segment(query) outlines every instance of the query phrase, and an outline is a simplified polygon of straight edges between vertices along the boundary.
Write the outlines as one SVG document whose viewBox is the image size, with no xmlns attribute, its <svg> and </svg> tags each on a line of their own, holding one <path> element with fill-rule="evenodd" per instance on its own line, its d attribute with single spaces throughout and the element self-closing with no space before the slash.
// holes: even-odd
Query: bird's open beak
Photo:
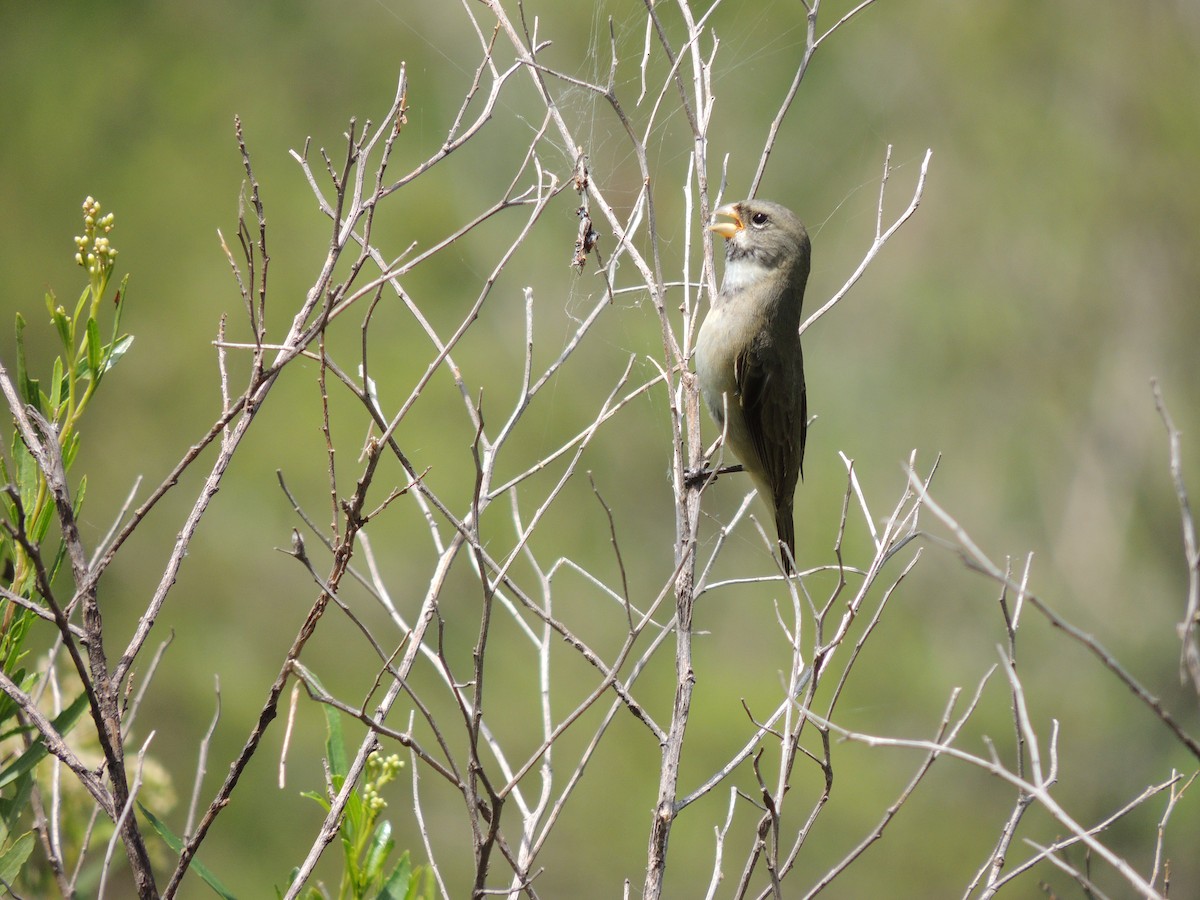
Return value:
<svg viewBox="0 0 1200 900">
<path fill-rule="evenodd" d="M 718 234 L 727 240 L 733 238 L 735 234 L 744 228 L 744 224 L 736 210 L 736 204 L 730 204 L 716 210 L 715 215 L 733 219 L 733 222 L 717 222 L 709 226 L 709 230 Z"/>
</svg>

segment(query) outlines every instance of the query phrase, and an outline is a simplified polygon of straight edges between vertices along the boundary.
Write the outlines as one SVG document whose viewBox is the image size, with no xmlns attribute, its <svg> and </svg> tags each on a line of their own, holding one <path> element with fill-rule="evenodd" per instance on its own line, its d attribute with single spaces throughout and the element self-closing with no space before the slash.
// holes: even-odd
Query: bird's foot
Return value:
<svg viewBox="0 0 1200 900">
<path fill-rule="evenodd" d="M 683 474 L 685 487 L 690 489 L 716 480 L 720 475 L 736 473 L 744 471 L 743 465 L 738 464 L 710 470 L 707 466 L 685 469 Z"/>
</svg>

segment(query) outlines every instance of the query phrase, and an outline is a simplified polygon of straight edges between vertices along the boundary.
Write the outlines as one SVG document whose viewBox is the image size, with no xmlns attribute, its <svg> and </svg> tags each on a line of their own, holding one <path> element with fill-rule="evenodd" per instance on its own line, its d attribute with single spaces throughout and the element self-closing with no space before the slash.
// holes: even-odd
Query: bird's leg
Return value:
<svg viewBox="0 0 1200 900">
<path fill-rule="evenodd" d="M 743 466 L 738 464 L 709 469 L 708 464 L 723 446 L 726 436 L 723 428 L 722 433 L 704 453 L 704 462 L 696 468 L 684 468 L 684 486 L 689 489 L 716 480 L 720 475 L 736 473 L 745 471 Z M 722 416 L 720 421 L 725 422 L 727 417 Z M 727 402 L 728 398 L 722 398 Z"/>
<path fill-rule="evenodd" d="M 706 466 L 684 470 L 684 487 L 691 488 L 703 483 L 713 481 L 721 475 L 743 472 L 745 468 L 740 464 L 710 469 Z"/>
</svg>

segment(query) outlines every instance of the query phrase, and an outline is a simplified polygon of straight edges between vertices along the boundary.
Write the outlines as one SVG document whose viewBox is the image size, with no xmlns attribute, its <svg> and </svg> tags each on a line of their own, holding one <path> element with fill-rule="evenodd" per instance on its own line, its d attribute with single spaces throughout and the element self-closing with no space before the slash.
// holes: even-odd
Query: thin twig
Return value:
<svg viewBox="0 0 1200 900">
<path fill-rule="evenodd" d="M 1160 700 L 1145 688 L 1092 636 L 1072 625 L 1056 613 L 1036 595 L 1025 592 L 1026 601 L 1043 615 L 1054 626 L 1086 648 L 1134 694 L 1175 736 L 1196 758 L 1200 761 L 1200 742 L 1188 733 L 1165 708 Z M 910 482 L 915 490 L 920 493 L 924 506 L 949 528 L 962 549 L 962 558 L 966 564 L 1001 584 L 1008 584 L 1010 588 L 1020 590 L 1021 586 L 1011 582 L 1006 574 L 990 560 L 970 537 L 962 526 L 929 496 L 926 488 L 910 472 Z"/>
</svg>

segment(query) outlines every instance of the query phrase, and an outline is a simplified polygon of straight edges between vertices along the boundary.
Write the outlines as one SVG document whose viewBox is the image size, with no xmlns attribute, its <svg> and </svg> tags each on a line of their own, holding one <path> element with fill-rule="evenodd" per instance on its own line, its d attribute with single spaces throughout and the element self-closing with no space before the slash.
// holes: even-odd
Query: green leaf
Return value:
<svg viewBox="0 0 1200 900">
<path fill-rule="evenodd" d="M 40 543 L 47 533 L 55 511 L 53 502 L 45 504 L 39 512 L 35 520 L 31 523 L 27 523 L 28 532 L 31 539 L 36 543 Z"/>
<path fill-rule="evenodd" d="M 59 410 L 64 396 L 68 390 L 64 377 L 62 358 L 57 356 L 54 363 L 49 401 L 50 415 L 53 420 L 57 420 Z"/>
<path fill-rule="evenodd" d="M 323 705 L 325 713 L 327 729 L 326 754 L 332 775 L 344 777 L 348 771 L 348 767 L 339 712 L 333 706 Z M 318 683 L 317 687 L 324 691 L 323 687 Z"/>
<path fill-rule="evenodd" d="M 138 807 L 166 844 L 176 853 L 180 853 L 183 848 L 183 842 L 160 820 L 143 805 L 139 802 Z M 220 882 L 213 872 L 205 866 L 197 859 L 193 858 L 190 866 L 212 890 L 225 900 L 236 900 L 236 896 Z"/>
<path fill-rule="evenodd" d="M 344 809 L 344 816 L 341 828 L 342 836 L 347 858 L 352 868 L 356 868 L 358 864 L 358 851 L 364 844 L 368 836 L 366 829 L 369 825 L 369 815 L 367 811 L 365 802 L 359 790 L 353 788 L 349 793 Z"/>
<path fill-rule="evenodd" d="M 302 797 L 314 800 L 324 808 L 327 812 L 331 809 L 331 805 L 326 797 L 314 791 L 301 792 Z"/>
<path fill-rule="evenodd" d="M 102 374 L 101 367 L 101 360 L 103 348 L 100 341 L 98 325 L 94 318 L 87 319 L 85 342 L 89 377 L 94 377 L 97 382 Z"/>
<path fill-rule="evenodd" d="M 61 343 L 69 355 L 73 353 L 73 335 L 72 320 L 68 317 L 64 308 L 57 303 L 57 298 L 51 293 L 46 293 L 45 298 L 47 309 L 54 327 L 58 334 Z"/>
<path fill-rule="evenodd" d="M 418 885 L 419 879 L 414 879 L 411 862 L 410 852 L 406 850 L 402 855 L 381 889 L 378 900 L 411 900 Z"/>
<path fill-rule="evenodd" d="M 382 877 L 384 863 L 396 845 L 391 836 L 391 824 L 385 820 L 378 825 L 374 831 L 363 867 L 364 874 L 372 881 Z"/>
<path fill-rule="evenodd" d="M 32 406 L 42 413 L 41 394 L 38 380 L 29 377 L 23 338 L 24 331 L 26 324 L 24 319 L 18 312 L 15 323 L 15 337 L 17 352 L 17 375 L 18 389 L 26 403 Z"/>
<path fill-rule="evenodd" d="M 128 272 L 122 279 L 115 298 L 115 306 L 112 332 L 114 347 L 117 342 L 116 336 L 119 331 L 119 325 L 123 309 L 126 296 L 127 286 L 130 276 Z"/>
<path fill-rule="evenodd" d="M 80 432 L 74 431 L 69 435 L 65 444 L 62 449 L 64 471 L 68 471 L 72 465 L 80 444 Z"/>
<path fill-rule="evenodd" d="M 21 691 L 28 693 L 38 680 L 36 676 L 28 677 L 25 668 L 19 666 L 19 654 L 13 653 L 10 658 L 2 660 L 5 672 L 9 674 L 10 679 L 19 686 Z M 12 729 L 10 733 L 22 733 L 33 727 L 18 721 Z M 0 724 L 6 723 L 6 718 L 0 718 Z M 27 611 L 18 609 L 17 615 Z M 6 694 L 4 699 L 12 699 Z M 2 737 L 8 737 L 9 733 L 5 733 Z M 5 635 L 7 641 L 10 635 Z"/>
<path fill-rule="evenodd" d="M 16 484 L 19 490 L 21 504 L 26 516 L 30 515 L 36 502 L 40 484 L 40 472 L 32 455 L 19 436 L 14 433 L 12 451 L 12 455 L 16 477 Z M 25 527 L 28 533 L 30 525 L 27 521 Z"/>
<path fill-rule="evenodd" d="M 77 303 L 72 321 L 77 322 L 81 317 L 86 304 L 87 304 L 91 295 L 91 288 L 89 284 L 83 291 Z M 69 344 L 67 349 L 70 349 Z"/>
<path fill-rule="evenodd" d="M 31 771 L 48 753 L 44 741 L 38 740 L 11 764 L 0 771 L 0 789 Z M 88 703 L 86 694 L 80 694 L 68 707 L 51 721 L 59 735 L 68 732 L 80 715 L 87 707 Z"/>
<path fill-rule="evenodd" d="M 3 823 L 6 834 L 30 809 L 29 803 L 35 784 L 35 779 L 31 772 L 18 780 L 16 784 L 16 790 L 11 797 L 0 798 L 0 823 Z"/>
<path fill-rule="evenodd" d="M 327 895 L 316 888 L 312 887 L 308 887 L 300 896 L 305 900 L 327 900 Z M 294 867 L 289 874 L 287 885 L 294 884 L 300 872 L 299 867 Z M 278 887 L 275 888 L 276 897 L 281 899 L 284 895 L 284 891 Z"/>
<path fill-rule="evenodd" d="M 0 879 L 5 884 L 13 884 L 35 847 L 35 840 L 32 832 L 26 832 L 0 852 Z"/>
<path fill-rule="evenodd" d="M 115 366 L 130 348 L 134 340 L 132 335 L 123 335 L 106 349 L 106 354 L 100 370 L 100 376 L 104 375 Z"/>
<path fill-rule="evenodd" d="M 0 741 L 6 740 L 15 736 L 27 733 L 33 730 L 33 726 L 21 724 L 17 721 L 12 727 L 4 729 L 0 734 Z M 5 695 L 4 700 L 12 701 Z M 7 722 L 7 718 L 0 721 Z M 0 803 L 3 803 L 2 797 Z"/>
</svg>

